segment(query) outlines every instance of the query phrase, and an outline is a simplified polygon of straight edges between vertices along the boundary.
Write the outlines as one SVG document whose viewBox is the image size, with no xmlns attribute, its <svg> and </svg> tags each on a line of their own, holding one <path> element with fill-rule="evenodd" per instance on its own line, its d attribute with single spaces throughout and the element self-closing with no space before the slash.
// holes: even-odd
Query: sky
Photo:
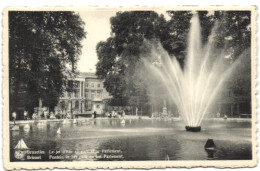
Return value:
<svg viewBox="0 0 260 171">
<path fill-rule="evenodd" d="M 102 10 L 102 12 L 95 10 L 97 11 L 91 10 L 87 10 L 89 11 L 80 11 L 79 14 L 82 19 L 85 23 L 85 31 L 87 32 L 86 39 L 82 40 L 82 54 L 80 55 L 80 59 L 78 62 L 78 70 L 81 72 L 95 72 L 96 62 L 97 64 L 98 60 L 96 52 L 96 47 L 97 43 L 101 41 L 105 41 L 110 35 L 111 30 L 110 27 L 110 17 L 114 16 L 116 15 L 116 11 L 106 11 Z"/>
<path fill-rule="evenodd" d="M 102 9 L 102 8 L 98 10 L 94 10 L 80 11 L 78 12 L 80 16 L 85 23 L 85 31 L 87 32 L 86 39 L 82 40 L 82 53 L 78 62 L 78 71 L 83 72 L 95 72 L 96 70 L 96 63 L 98 62 L 98 58 L 96 52 L 96 47 L 97 43 L 101 41 L 105 41 L 110 35 L 111 31 L 110 22 L 110 17 L 115 16 L 117 11 L 109 9 Z M 165 11 L 155 11 L 160 14 L 164 14 L 164 16 L 168 16 Z M 168 17 L 165 18 L 168 19 Z"/>
</svg>

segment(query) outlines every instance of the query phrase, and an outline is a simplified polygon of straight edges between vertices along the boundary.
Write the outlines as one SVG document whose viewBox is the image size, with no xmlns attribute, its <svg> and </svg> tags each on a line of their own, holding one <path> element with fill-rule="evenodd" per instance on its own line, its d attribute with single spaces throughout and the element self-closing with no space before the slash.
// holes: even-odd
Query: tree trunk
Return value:
<svg viewBox="0 0 260 171">
<path fill-rule="evenodd" d="M 39 98 L 39 108 L 42 108 L 42 100 L 43 99 Z"/>
<path fill-rule="evenodd" d="M 240 108 L 238 103 L 237 105 L 237 111 L 239 117 L 240 115 Z"/>
<path fill-rule="evenodd" d="M 231 104 L 231 117 L 233 117 L 233 104 Z"/>
</svg>

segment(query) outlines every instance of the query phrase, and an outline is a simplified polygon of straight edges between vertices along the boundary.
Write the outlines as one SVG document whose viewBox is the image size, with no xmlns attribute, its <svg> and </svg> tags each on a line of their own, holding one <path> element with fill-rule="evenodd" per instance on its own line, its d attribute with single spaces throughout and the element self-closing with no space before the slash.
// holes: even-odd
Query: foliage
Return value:
<svg viewBox="0 0 260 171">
<path fill-rule="evenodd" d="M 151 53 L 148 45 L 147 47 L 145 42 L 159 41 L 163 47 L 172 57 L 176 57 L 182 66 L 184 65 L 187 43 L 187 37 L 190 25 L 190 20 L 193 14 L 189 11 L 169 11 L 167 12 L 171 18 L 169 21 L 166 21 L 163 15 L 159 15 L 155 12 L 151 11 L 128 11 L 126 12 L 118 12 L 115 17 L 111 17 L 111 37 L 107 41 L 101 42 L 97 45 L 97 52 L 99 60 L 96 73 L 100 78 L 105 79 L 105 87 L 114 97 L 113 101 L 114 105 L 128 105 L 137 106 L 150 104 L 156 102 L 150 97 L 153 96 L 157 99 L 163 99 L 167 96 L 166 92 L 158 91 L 162 89 L 158 80 L 148 79 L 150 73 L 144 69 L 142 58 L 150 58 L 146 55 Z M 210 14 L 208 11 L 199 11 L 198 13 L 200 20 L 202 38 L 202 42 L 206 43 L 213 28 L 218 27 L 214 39 L 217 40 L 216 46 L 223 49 L 231 63 L 238 58 L 234 58 L 246 49 L 250 47 L 250 12 L 246 11 L 216 11 Z"/>
<path fill-rule="evenodd" d="M 19 92 L 23 91 L 29 98 L 28 102 L 25 102 L 25 106 L 31 110 L 34 107 L 39 105 L 37 103 L 39 98 L 43 99 L 44 105 L 53 108 L 57 103 L 58 98 L 61 94 L 63 90 L 63 86 L 66 80 L 66 77 L 76 74 L 76 63 L 78 60 L 81 53 L 81 45 L 80 41 L 85 37 L 84 24 L 79 15 L 73 12 L 61 12 L 57 11 L 43 12 L 17 11 L 11 11 L 9 14 L 9 60 L 10 94 L 10 100 L 11 110 L 16 110 L 19 101 L 21 100 L 18 94 Z M 22 90 L 21 85 L 25 85 Z"/>
</svg>

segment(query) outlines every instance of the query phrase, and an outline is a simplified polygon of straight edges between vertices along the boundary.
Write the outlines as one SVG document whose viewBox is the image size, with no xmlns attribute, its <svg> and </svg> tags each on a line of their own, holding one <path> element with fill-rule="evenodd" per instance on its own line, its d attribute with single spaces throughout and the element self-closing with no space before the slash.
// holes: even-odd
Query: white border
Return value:
<svg viewBox="0 0 260 171">
<path fill-rule="evenodd" d="M 152 0 L 146 1 L 142 1 L 142 2 L 134 0 L 128 2 L 116 1 L 88 1 L 84 0 L 86 1 L 79 0 L 81 1 L 72 2 L 67 0 L 61 2 L 57 1 L 45 0 L 44 2 L 32 1 L 24 1 L 26 0 L 18 1 L 10 0 L 7 2 L 0 2 L 1 8 L 2 9 L 6 6 L 24 6 L 29 5 L 34 7 L 46 5 L 53 6 L 62 5 L 66 5 L 83 6 L 81 5 L 87 6 L 89 5 L 94 6 L 98 5 L 99 6 L 103 6 L 103 7 L 108 5 L 111 6 L 130 6 L 137 5 L 146 6 L 144 5 L 154 6 L 158 5 L 161 6 L 165 6 L 172 5 L 170 6 L 183 5 L 234 5 L 238 5 L 242 6 L 253 5 L 258 5 L 259 1 L 251 0 L 242 1 L 236 0 L 237 1 L 218 0 L 217 4 L 213 4 L 207 1 L 198 0 L 196 1 L 191 1 L 193 0 L 187 1 L 173 2 L 171 3 L 167 1 L 166 2 L 162 1 L 156 1 Z M 257 89 L 259 89 L 259 85 L 258 84 Z M 0 35 L 1 33 L 2 35 L 2 29 L 1 31 Z M 259 65 L 258 67 L 258 72 L 259 70 Z M 1 68 L 3 66 L 1 65 L 0 65 Z M 259 17 L 258 20 L 259 22 Z M 1 76 L 2 79 L 2 74 Z"/>
</svg>

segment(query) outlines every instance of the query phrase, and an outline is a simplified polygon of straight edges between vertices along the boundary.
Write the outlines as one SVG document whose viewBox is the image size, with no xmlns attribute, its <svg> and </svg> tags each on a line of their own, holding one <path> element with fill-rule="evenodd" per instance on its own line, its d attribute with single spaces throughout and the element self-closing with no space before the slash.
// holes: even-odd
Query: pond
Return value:
<svg viewBox="0 0 260 171">
<path fill-rule="evenodd" d="M 46 121 L 42 124 L 36 123 L 24 124 L 20 124 L 18 131 L 10 131 L 10 161 L 90 161 L 94 160 L 105 161 L 109 160 L 116 161 L 167 160 L 252 160 L 251 127 L 251 120 L 246 121 L 232 120 L 208 120 L 203 122 L 201 132 L 186 132 L 183 124 L 181 121 L 170 119 L 125 119 L 125 124 L 122 124 L 122 119 L 101 119 L 81 118 L 74 124 L 72 120 L 65 123 L 61 121 Z M 25 155 L 22 160 L 15 155 L 16 150 L 14 148 L 22 138 L 29 149 L 25 150 Z M 213 139 L 216 146 L 215 150 L 205 151 L 204 146 L 208 139 Z M 61 133 L 56 133 L 59 128 Z"/>
</svg>

